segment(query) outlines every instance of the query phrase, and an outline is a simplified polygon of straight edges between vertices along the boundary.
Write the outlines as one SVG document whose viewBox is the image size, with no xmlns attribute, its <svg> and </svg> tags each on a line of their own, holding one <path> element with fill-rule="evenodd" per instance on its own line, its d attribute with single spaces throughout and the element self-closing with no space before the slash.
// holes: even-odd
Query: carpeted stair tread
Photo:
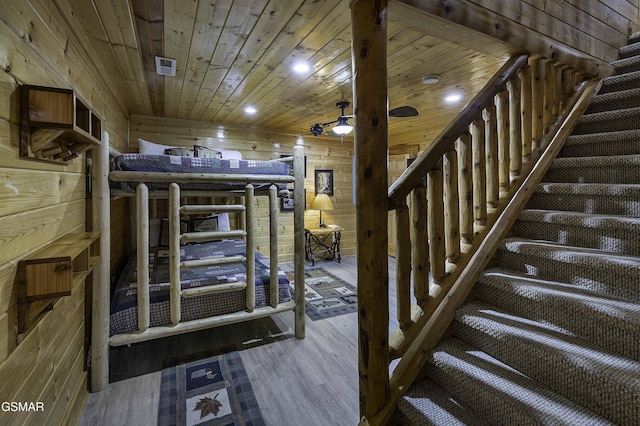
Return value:
<svg viewBox="0 0 640 426">
<path fill-rule="evenodd" d="M 640 128 L 640 108 L 634 108 L 620 109 L 609 111 L 599 112 L 582 115 L 578 120 L 578 122 L 573 131 L 573 135 L 627 130 Z"/>
<path fill-rule="evenodd" d="M 625 90 L 600 94 L 593 97 L 589 106 L 586 112 L 586 114 L 608 111 L 618 110 L 624 108 L 629 108 L 640 107 L 640 88 L 634 88 Z"/>
<path fill-rule="evenodd" d="M 573 211 L 584 213 L 620 215 L 640 217 L 640 184 L 628 184 L 624 185 L 616 184 L 584 183 L 553 183 L 545 182 L 537 185 L 527 207 L 549 210 Z"/>
<path fill-rule="evenodd" d="M 551 242 L 512 237 L 501 240 L 496 253 L 495 260 L 497 265 L 508 269 L 544 279 L 570 284 L 599 293 L 640 303 L 640 258 L 635 256 L 612 254 L 605 255 L 602 251 L 586 248 L 571 247 Z"/>
<path fill-rule="evenodd" d="M 617 155 L 630 155 L 640 153 L 640 129 L 627 130 L 592 134 L 572 135 L 568 137 L 562 151 L 562 155 L 568 157 L 610 156 Z"/>
<path fill-rule="evenodd" d="M 640 42 L 634 42 L 636 43 L 631 43 L 625 46 L 622 46 L 619 50 L 620 57 L 621 59 L 630 57 L 640 55 Z"/>
<path fill-rule="evenodd" d="M 640 86 L 640 71 L 636 71 L 634 72 L 610 76 L 603 79 L 602 82 L 602 87 L 598 93 L 601 94 L 605 93 L 618 91 L 623 90 L 632 89 Z"/>
<path fill-rule="evenodd" d="M 640 57 L 636 56 L 631 56 L 633 57 L 628 57 L 611 62 L 611 64 L 615 70 L 617 74 L 627 73 L 640 70 Z"/>
<path fill-rule="evenodd" d="M 398 403 L 398 413 L 396 419 L 396 426 L 413 425 L 449 425 L 454 426 L 475 425 L 479 426 L 488 425 L 471 412 L 454 401 L 450 394 L 441 387 L 428 380 L 422 380 L 412 385 L 408 390 L 400 399 Z"/>
<path fill-rule="evenodd" d="M 511 230 L 512 234 L 529 239 L 543 240 L 555 242 L 565 245 L 597 249 L 607 253 L 617 253 L 636 256 L 640 256 L 640 218 L 612 215 L 533 209 L 526 209 L 521 212 Z"/>
<path fill-rule="evenodd" d="M 493 425 L 529 425 L 552 424 L 599 425 L 612 424 L 600 416 L 562 396 L 492 357 L 468 343 L 450 336 L 440 341 L 427 364 L 426 371 L 431 380 L 451 394 L 459 404 L 474 412 L 480 418 Z"/>
<path fill-rule="evenodd" d="M 640 176 L 638 176 L 638 170 L 640 166 L 640 155 L 617 155 L 619 156 L 575 157 L 563 157 L 554 159 L 543 180 L 549 182 L 601 183 L 626 184 L 636 184 L 640 183 Z"/>
<path fill-rule="evenodd" d="M 640 418 L 640 363 L 607 351 L 585 341 L 566 334 L 549 325 L 519 317 L 487 303 L 476 300 L 463 305 L 456 313 L 452 329 L 454 335 L 493 357 L 584 407 L 618 424 L 629 424 Z"/>
<path fill-rule="evenodd" d="M 640 347 L 637 343 L 640 339 L 640 308 L 639 304 L 589 291 L 569 284 L 545 280 L 502 268 L 490 268 L 482 273 L 474 290 L 475 297 L 498 307 L 535 321 L 552 324 L 579 338 L 591 341 L 608 350 L 640 362 Z"/>
</svg>

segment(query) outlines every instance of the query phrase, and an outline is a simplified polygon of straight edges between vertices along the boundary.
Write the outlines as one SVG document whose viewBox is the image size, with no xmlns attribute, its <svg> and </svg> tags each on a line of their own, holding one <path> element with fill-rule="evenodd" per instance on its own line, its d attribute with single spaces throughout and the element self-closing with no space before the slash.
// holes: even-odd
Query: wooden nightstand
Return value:
<svg viewBox="0 0 640 426">
<path fill-rule="evenodd" d="M 342 227 L 335 225 L 328 225 L 327 227 L 321 228 L 305 228 L 305 259 L 315 265 L 315 260 L 320 258 L 325 259 L 334 260 L 339 263 L 341 261 L 340 246 Z"/>
</svg>

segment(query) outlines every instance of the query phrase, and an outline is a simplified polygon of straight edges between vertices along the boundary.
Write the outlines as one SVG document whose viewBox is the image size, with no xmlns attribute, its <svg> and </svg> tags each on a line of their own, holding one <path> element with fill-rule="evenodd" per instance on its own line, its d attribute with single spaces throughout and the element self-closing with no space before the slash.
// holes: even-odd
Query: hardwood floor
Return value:
<svg viewBox="0 0 640 426">
<path fill-rule="evenodd" d="M 353 313 L 317 321 L 306 320 L 306 338 L 302 340 L 295 339 L 293 329 L 293 312 L 286 312 L 275 317 L 222 327 L 209 330 L 112 349 L 110 355 L 111 384 L 103 391 L 89 395 L 79 425 L 152 425 L 157 423 L 157 417 L 161 369 L 182 362 L 200 359 L 238 349 L 250 379 L 264 418 L 267 425 L 354 425 L 358 423 L 357 314 Z M 356 257 L 345 257 L 340 264 L 333 262 L 320 262 L 319 266 L 356 286 Z M 390 287 L 394 287 L 395 259 L 390 258 Z M 283 264 L 283 270 L 291 269 L 291 265 Z"/>
</svg>

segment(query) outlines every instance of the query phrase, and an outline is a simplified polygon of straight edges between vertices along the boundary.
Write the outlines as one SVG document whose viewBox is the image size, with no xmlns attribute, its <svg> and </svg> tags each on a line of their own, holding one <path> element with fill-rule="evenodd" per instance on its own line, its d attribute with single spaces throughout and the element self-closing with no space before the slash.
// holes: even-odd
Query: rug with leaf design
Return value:
<svg viewBox="0 0 640 426">
<path fill-rule="evenodd" d="M 242 363 L 239 351 L 229 353 L 164 369 L 161 374 L 160 399 L 158 417 L 158 425 L 182 425 L 187 426 L 200 424 L 209 425 L 240 425 L 252 426 L 265 425 L 262 415 L 250 382 Z"/>
</svg>

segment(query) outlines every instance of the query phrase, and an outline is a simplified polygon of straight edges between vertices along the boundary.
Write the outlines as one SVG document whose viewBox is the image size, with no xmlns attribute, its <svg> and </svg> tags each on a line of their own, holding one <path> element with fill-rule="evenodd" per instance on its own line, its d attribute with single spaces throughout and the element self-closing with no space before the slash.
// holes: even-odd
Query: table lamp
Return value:
<svg viewBox="0 0 640 426">
<path fill-rule="evenodd" d="M 324 193 L 321 193 L 316 195 L 316 196 L 310 207 L 311 210 L 320 210 L 320 215 L 319 228 L 325 228 L 326 226 L 322 219 L 322 212 L 334 209 L 331 201 L 328 195 Z"/>
</svg>

